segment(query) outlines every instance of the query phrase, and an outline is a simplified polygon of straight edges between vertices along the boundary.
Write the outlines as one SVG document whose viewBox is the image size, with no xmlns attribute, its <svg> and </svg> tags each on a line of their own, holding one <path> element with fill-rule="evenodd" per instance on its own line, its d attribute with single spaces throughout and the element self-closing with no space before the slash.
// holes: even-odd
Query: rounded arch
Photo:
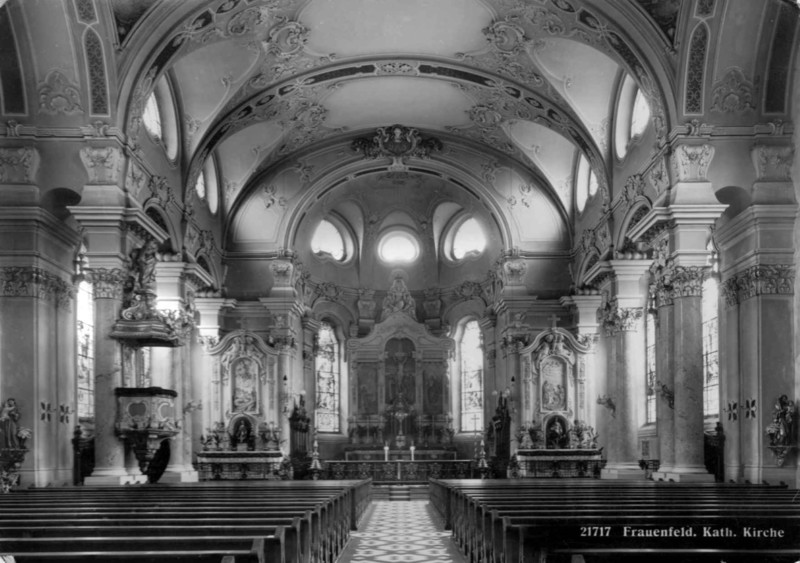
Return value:
<svg viewBox="0 0 800 563">
<path fill-rule="evenodd" d="M 583 258 L 579 264 L 575 278 L 577 288 L 583 288 L 586 284 L 586 277 L 587 273 L 594 265 L 600 261 L 600 255 L 596 248 L 593 247 Z"/>
<path fill-rule="evenodd" d="M 645 196 L 640 196 L 636 197 L 632 203 L 630 209 L 627 211 L 619 225 L 614 241 L 614 248 L 620 250 L 625 248 L 627 235 L 646 215 L 652 209 L 652 205 L 649 199 Z"/>
<path fill-rule="evenodd" d="M 195 257 L 196 263 L 205 271 L 209 274 L 214 281 L 215 288 L 219 288 L 222 287 L 222 283 L 221 270 L 216 263 L 205 251 L 200 250 Z"/>
<path fill-rule="evenodd" d="M 479 298 L 473 298 L 473 299 L 462 301 L 452 304 L 445 309 L 442 316 L 446 325 L 450 326 L 450 337 L 455 339 L 458 335 L 459 327 L 459 323 L 463 324 L 470 319 L 480 320 L 484 315 L 486 308 L 486 304 Z"/>
<path fill-rule="evenodd" d="M 152 199 L 145 204 L 145 214 L 159 227 L 168 235 L 167 241 L 169 248 L 165 248 L 162 244 L 162 248 L 171 252 L 176 252 L 181 248 L 179 231 L 170 218 L 170 215 L 155 201 Z"/>
<path fill-rule="evenodd" d="M 340 303 L 320 299 L 314 303 L 309 312 L 309 316 L 315 320 L 320 321 L 331 320 L 338 339 L 340 337 L 340 342 L 345 343 L 349 335 L 349 327 L 358 322 L 353 314 L 347 307 Z"/>
</svg>

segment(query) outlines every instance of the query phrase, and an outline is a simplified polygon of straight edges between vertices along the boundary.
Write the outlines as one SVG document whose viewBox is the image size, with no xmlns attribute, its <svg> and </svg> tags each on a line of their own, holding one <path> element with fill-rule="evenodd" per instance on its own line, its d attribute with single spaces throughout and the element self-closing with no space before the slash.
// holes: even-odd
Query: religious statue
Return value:
<svg viewBox="0 0 800 563">
<path fill-rule="evenodd" d="M 767 434 L 770 440 L 770 446 L 791 446 L 792 430 L 795 412 L 795 405 L 793 401 L 789 400 L 788 396 L 784 394 L 777 399 L 773 412 L 773 420 L 767 428 Z"/>
<path fill-rule="evenodd" d="M 381 320 L 384 320 L 393 313 L 400 312 L 407 314 L 414 320 L 416 320 L 415 300 L 411 295 L 405 283 L 401 274 L 396 274 L 387 294 L 383 301 L 383 308 Z"/>
<path fill-rule="evenodd" d="M 157 246 L 156 241 L 151 239 L 143 246 L 135 249 L 130 253 L 128 263 L 128 277 L 125 287 L 122 316 L 125 320 L 139 320 L 152 318 L 157 315 L 155 310 L 156 290 L 156 280 Z"/>
<path fill-rule="evenodd" d="M 565 449 L 568 444 L 568 436 L 560 419 L 555 419 L 548 425 L 546 441 L 546 445 L 547 449 Z"/>
<path fill-rule="evenodd" d="M 0 408 L 0 430 L 2 433 L 2 447 L 15 449 L 21 447 L 18 435 L 18 423 L 20 415 L 15 398 L 9 398 L 4 402 Z"/>
</svg>

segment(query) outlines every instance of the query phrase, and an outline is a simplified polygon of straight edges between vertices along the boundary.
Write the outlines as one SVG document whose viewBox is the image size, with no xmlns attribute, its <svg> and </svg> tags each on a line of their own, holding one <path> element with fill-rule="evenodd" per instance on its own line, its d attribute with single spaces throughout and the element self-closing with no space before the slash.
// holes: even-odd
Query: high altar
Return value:
<svg viewBox="0 0 800 563">
<path fill-rule="evenodd" d="M 450 384 L 449 361 L 454 349 L 454 342 L 450 338 L 433 336 L 423 324 L 416 321 L 413 301 L 402 278 L 397 277 L 384 303 L 382 317 L 367 337 L 349 339 L 348 350 L 351 379 L 351 415 L 348 419 L 349 444 L 346 450 L 347 459 L 373 459 L 384 454 L 387 459 L 402 459 L 410 456 L 412 445 L 416 451 L 416 459 L 445 459 L 454 457 L 452 418 L 450 414 Z"/>
</svg>

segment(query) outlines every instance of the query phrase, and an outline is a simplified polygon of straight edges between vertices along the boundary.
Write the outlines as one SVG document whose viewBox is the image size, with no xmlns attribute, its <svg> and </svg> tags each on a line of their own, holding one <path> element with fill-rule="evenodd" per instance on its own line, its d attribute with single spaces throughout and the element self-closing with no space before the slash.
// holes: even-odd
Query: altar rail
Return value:
<svg viewBox="0 0 800 563">
<path fill-rule="evenodd" d="M 323 472 L 321 478 L 328 479 L 372 479 L 375 484 L 407 482 L 427 482 L 429 478 L 440 479 L 451 479 L 474 478 L 481 477 L 474 461 L 468 460 L 419 460 L 365 461 L 331 461 L 323 463 Z"/>
</svg>

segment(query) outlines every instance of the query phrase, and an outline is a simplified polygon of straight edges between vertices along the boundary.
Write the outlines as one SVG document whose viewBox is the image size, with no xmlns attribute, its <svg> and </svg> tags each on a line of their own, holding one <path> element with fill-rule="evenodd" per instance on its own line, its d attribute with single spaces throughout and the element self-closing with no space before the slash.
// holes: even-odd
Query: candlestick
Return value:
<svg viewBox="0 0 800 563">
<path fill-rule="evenodd" d="M 388 461 L 388 453 L 389 449 L 388 445 L 385 445 L 384 448 L 384 457 L 385 461 Z"/>
<path fill-rule="evenodd" d="M 415 459 L 415 448 L 413 445 L 410 447 L 411 457 L 411 461 L 414 461 Z"/>
</svg>

